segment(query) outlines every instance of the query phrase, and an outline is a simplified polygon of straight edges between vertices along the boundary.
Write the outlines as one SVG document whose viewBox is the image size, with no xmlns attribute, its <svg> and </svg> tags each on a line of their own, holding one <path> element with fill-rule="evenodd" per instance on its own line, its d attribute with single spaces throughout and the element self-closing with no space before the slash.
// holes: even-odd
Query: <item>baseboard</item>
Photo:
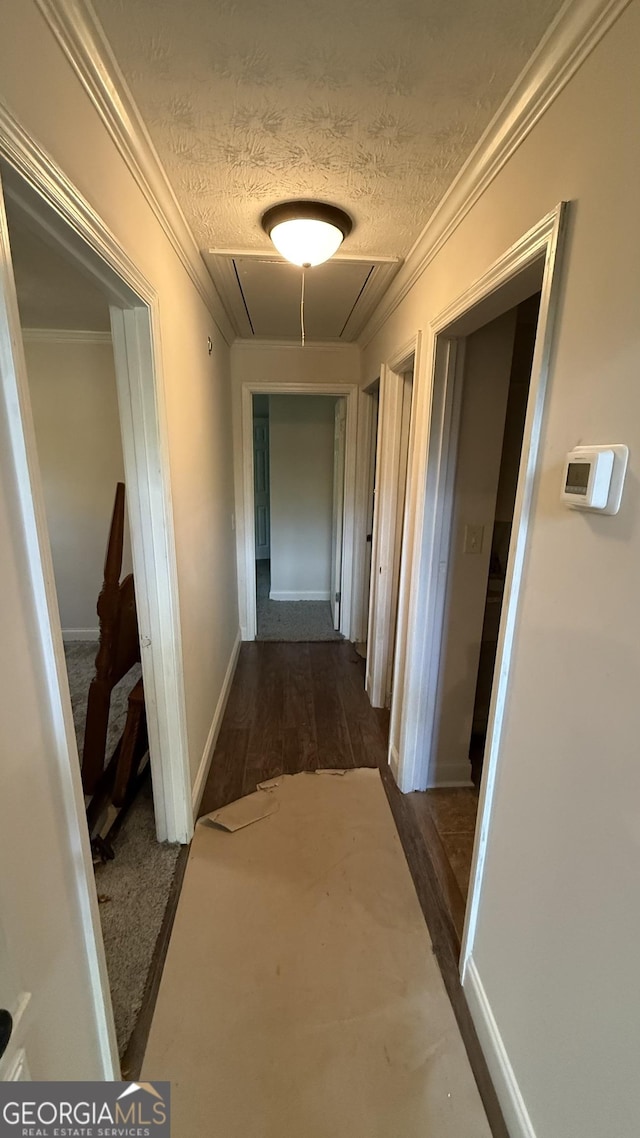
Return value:
<svg viewBox="0 0 640 1138">
<path fill-rule="evenodd" d="M 271 591 L 269 595 L 269 599 L 275 601 L 329 601 L 331 595 L 329 590 L 323 591 Z"/>
<path fill-rule="evenodd" d="M 81 641 L 92 642 L 98 642 L 99 638 L 99 629 L 97 628 L 62 628 L 62 634 L 63 642 Z"/>
<path fill-rule="evenodd" d="M 468 788 L 474 785 L 472 780 L 468 775 L 457 777 L 440 777 L 429 783 L 428 789 L 441 789 Z"/>
<path fill-rule="evenodd" d="M 433 776 L 429 781 L 429 789 L 438 788 L 468 787 L 472 785 L 471 772 L 471 764 L 467 758 L 459 762 L 440 763 L 433 772 Z"/>
<path fill-rule="evenodd" d="M 504 1117 L 510 1138 L 537 1138 L 512 1067 L 473 958 L 467 960 L 463 981 L 463 988 L 480 1044 Z"/>
<path fill-rule="evenodd" d="M 238 631 L 230 657 L 222 686 L 202 756 L 192 790 L 192 802 L 193 816 L 195 821 L 206 783 L 233 679 L 242 642 L 240 631 Z"/>
</svg>

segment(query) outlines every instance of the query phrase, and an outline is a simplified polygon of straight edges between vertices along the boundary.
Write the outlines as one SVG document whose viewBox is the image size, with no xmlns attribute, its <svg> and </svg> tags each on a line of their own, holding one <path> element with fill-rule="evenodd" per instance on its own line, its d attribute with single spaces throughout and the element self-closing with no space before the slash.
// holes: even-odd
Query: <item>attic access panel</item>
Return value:
<svg viewBox="0 0 640 1138">
<path fill-rule="evenodd" d="M 258 338 L 294 340 L 300 336 L 300 307 L 302 270 L 285 262 L 263 261 L 238 257 L 233 259 L 238 281 L 254 335 Z M 372 270 L 371 263 L 328 262 L 305 272 L 305 326 L 306 338 L 311 341 L 338 340 Z"/>
</svg>

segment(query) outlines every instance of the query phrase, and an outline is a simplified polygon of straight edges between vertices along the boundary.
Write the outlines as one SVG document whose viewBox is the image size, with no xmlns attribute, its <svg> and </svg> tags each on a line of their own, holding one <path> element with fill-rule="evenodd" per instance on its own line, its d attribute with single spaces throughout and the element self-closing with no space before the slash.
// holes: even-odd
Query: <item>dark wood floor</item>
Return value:
<svg viewBox="0 0 640 1138">
<path fill-rule="evenodd" d="M 389 713 L 373 711 L 364 690 L 363 662 L 349 642 L 301 643 L 252 642 L 243 645 L 199 813 L 206 813 L 256 789 L 257 783 L 278 774 L 325 768 L 374 767 L 385 761 Z"/>
<path fill-rule="evenodd" d="M 509 1138 L 459 981 L 458 963 L 462 914 L 458 902 L 454 912 L 446 897 L 451 881 L 441 860 L 441 846 L 434 840 L 435 828 L 424 806 L 424 795 L 401 795 L 387 765 L 388 712 L 372 710 L 364 689 L 364 662 L 349 642 L 300 644 L 257 642 L 243 645 L 200 810 L 202 815 L 256 789 L 257 783 L 279 774 L 326 768 L 378 767 L 380 772 L 442 974 L 495 1138 Z"/>
</svg>

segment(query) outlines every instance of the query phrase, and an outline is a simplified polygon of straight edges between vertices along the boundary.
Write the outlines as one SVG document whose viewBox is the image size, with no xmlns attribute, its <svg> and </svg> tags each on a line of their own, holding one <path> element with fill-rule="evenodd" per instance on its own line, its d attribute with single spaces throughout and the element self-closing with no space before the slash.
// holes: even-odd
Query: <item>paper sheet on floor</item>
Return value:
<svg viewBox="0 0 640 1138">
<path fill-rule="evenodd" d="M 260 794 L 262 803 L 278 803 L 278 811 L 230 835 L 211 825 L 199 825 L 195 833 L 141 1077 L 172 1080 L 172 1138 L 214 1134 L 223 1138 L 451 1138 L 490 1138 L 490 1132 L 377 770 L 349 770 L 341 777 L 285 776 Z"/>
<path fill-rule="evenodd" d="M 199 819 L 198 826 L 213 826 L 232 833 L 263 819 L 276 812 L 280 808 L 277 800 L 267 792 L 269 784 L 264 784 L 257 791 L 213 812 L 206 815 Z"/>
</svg>

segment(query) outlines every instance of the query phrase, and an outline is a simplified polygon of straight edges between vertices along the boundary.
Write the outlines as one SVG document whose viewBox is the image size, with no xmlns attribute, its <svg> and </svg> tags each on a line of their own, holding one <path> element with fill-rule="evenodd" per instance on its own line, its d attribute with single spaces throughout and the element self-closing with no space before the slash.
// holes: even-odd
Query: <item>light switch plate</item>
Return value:
<svg viewBox="0 0 640 1138">
<path fill-rule="evenodd" d="M 465 554 L 479 554 L 482 552 L 484 532 L 484 526 L 467 524 L 465 527 L 464 540 L 464 546 L 463 550 Z"/>
</svg>

